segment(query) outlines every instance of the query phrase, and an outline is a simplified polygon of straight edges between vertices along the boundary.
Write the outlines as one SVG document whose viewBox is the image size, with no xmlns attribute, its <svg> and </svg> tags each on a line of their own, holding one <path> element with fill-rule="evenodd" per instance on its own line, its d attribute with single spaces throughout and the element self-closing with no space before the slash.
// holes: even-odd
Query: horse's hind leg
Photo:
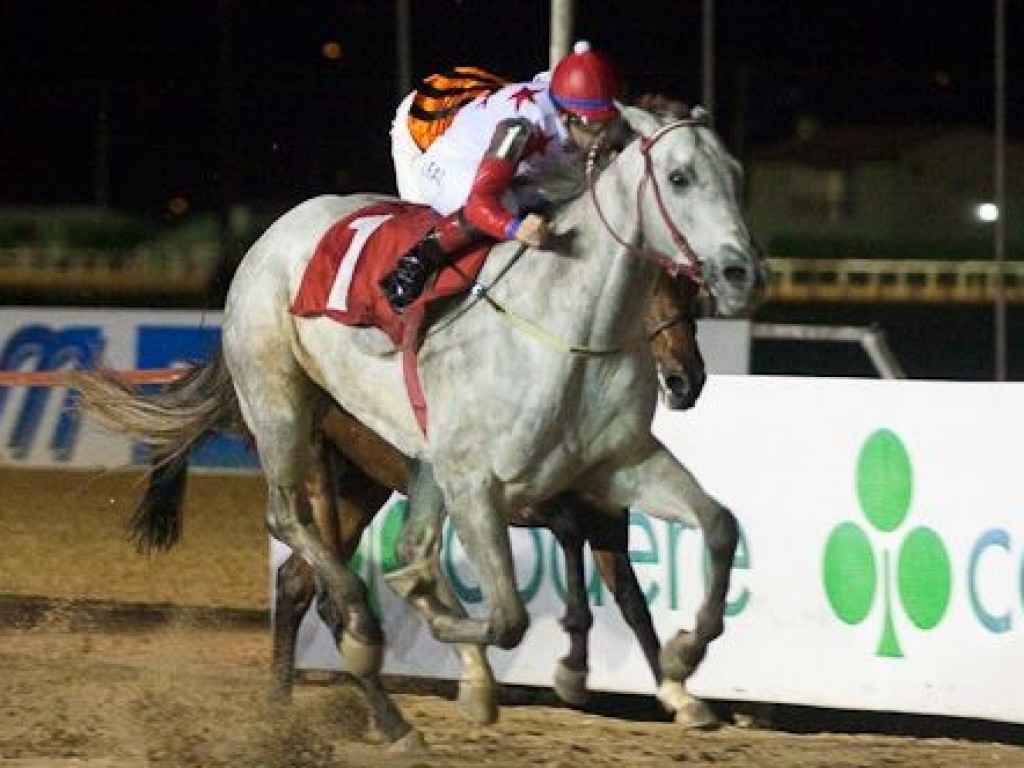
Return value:
<svg viewBox="0 0 1024 768">
<path fill-rule="evenodd" d="M 380 673 L 383 657 L 383 634 L 367 603 L 365 587 L 359 578 L 346 567 L 323 540 L 314 523 L 308 490 L 305 483 L 308 478 L 313 440 L 313 418 L 319 415 L 311 404 L 317 402 L 315 389 L 301 371 L 281 365 L 276 366 L 251 366 L 256 370 L 232 371 L 246 421 L 255 437 L 268 486 L 267 520 L 271 533 L 312 566 L 320 585 L 326 589 L 332 610 L 344 628 L 340 649 L 349 671 L 363 688 L 382 734 L 389 741 L 397 741 L 412 733 L 412 729 L 383 689 Z"/>
<path fill-rule="evenodd" d="M 723 632 L 726 599 L 739 532 L 737 521 L 730 511 L 706 493 L 695 478 L 662 446 L 652 438 L 651 450 L 640 461 L 614 471 L 595 487 L 614 506 L 634 507 L 660 518 L 688 525 L 697 524 L 702 532 L 709 557 L 708 577 L 704 597 L 696 617 L 693 632 L 680 631 L 663 647 L 660 658 L 663 677 L 659 698 L 677 712 L 677 721 L 701 727 L 714 724 L 717 720 L 706 704 L 690 697 L 682 685 L 694 672 L 706 654 L 708 645 Z"/>
<path fill-rule="evenodd" d="M 316 594 L 315 576 L 308 564 L 293 552 L 277 570 L 273 631 L 271 693 L 271 702 L 286 703 L 291 697 L 296 655 L 296 638 L 303 618 Z M 333 491 L 338 478 L 340 458 L 336 456 L 331 445 L 322 443 L 323 456 L 319 466 L 314 462 L 307 484 L 313 520 L 324 542 L 343 562 L 347 562 L 351 553 L 342 556 L 342 527 L 337 500 Z M 340 639 L 343 628 L 338 621 L 330 628 L 336 641 Z M 359 534 L 372 516 L 371 511 L 358 530 Z"/>
<path fill-rule="evenodd" d="M 411 733 L 411 728 L 405 721 L 384 689 L 380 675 L 383 663 L 383 633 L 367 602 L 365 584 L 352 572 L 343 566 L 342 570 L 349 580 L 348 587 L 359 591 L 358 603 L 352 593 L 346 592 L 346 600 L 339 604 L 332 589 L 320 589 L 318 596 L 318 613 L 330 628 L 349 672 L 361 686 L 367 699 L 374 722 L 388 741 L 395 741 Z M 344 527 L 339 514 L 332 461 L 337 455 L 319 440 L 314 445 L 314 461 L 307 485 L 311 497 L 318 530 L 337 563 L 346 564 L 353 553 L 361 533 L 388 494 L 385 489 L 377 487 L 369 489 L 368 499 L 375 504 L 372 509 L 365 505 L 356 505 L 357 520 Z M 348 538 L 342 536 L 342 527 L 347 528 Z"/>
<path fill-rule="evenodd" d="M 271 686 L 270 697 L 273 703 L 285 703 L 290 700 L 292 691 L 296 651 L 296 636 L 303 617 L 315 595 L 316 588 L 313 572 L 303 559 L 292 553 L 278 569 L 275 588 L 275 605 L 272 638 Z"/>
</svg>

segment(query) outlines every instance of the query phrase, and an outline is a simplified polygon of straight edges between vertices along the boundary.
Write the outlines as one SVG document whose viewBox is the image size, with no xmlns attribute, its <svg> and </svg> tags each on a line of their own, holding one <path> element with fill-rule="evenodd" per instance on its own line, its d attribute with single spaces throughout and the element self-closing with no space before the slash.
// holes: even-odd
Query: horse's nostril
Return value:
<svg viewBox="0 0 1024 768">
<path fill-rule="evenodd" d="M 665 380 L 666 387 L 675 395 L 679 397 L 686 397 L 690 391 L 689 383 L 686 377 L 678 375 L 668 375 Z"/>
<path fill-rule="evenodd" d="M 734 286 L 744 286 L 748 284 L 748 271 L 745 267 L 738 265 L 731 265 L 724 268 L 723 272 L 723 276 L 727 282 Z"/>
</svg>

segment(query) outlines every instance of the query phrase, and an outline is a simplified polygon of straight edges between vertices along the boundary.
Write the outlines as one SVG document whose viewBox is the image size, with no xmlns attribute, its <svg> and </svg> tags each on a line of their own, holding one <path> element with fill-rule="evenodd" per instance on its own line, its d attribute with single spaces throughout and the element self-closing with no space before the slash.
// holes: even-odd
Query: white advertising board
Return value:
<svg viewBox="0 0 1024 768">
<path fill-rule="evenodd" d="M 744 532 L 733 575 L 726 634 L 716 641 L 688 688 L 706 697 L 972 717 L 1024 723 L 1024 688 L 1012 682 L 1024 653 L 1024 475 L 1018 467 L 1016 445 L 1024 429 L 1024 384 L 886 381 L 734 376 L 712 376 L 698 408 L 686 413 L 659 412 L 654 430 L 711 492 L 735 512 Z M 556 620 L 562 613 L 560 557 L 547 533 L 514 531 L 518 581 L 534 620 L 522 646 L 512 651 L 491 650 L 490 657 L 501 681 L 549 685 L 554 663 L 568 646 Z M 662 637 L 691 624 L 701 587 L 702 546 L 693 532 L 651 520 L 636 511 L 631 520 L 631 556 Z M 359 566 L 386 618 L 389 672 L 452 678 L 459 673 L 452 653 L 431 638 L 418 618 L 405 610 L 383 583 L 380 563 L 391 559 L 394 508 L 378 517 L 362 548 Z M 591 644 L 591 687 L 644 694 L 655 687 L 642 657 L 606 590 L 591 579 L 595 623 Z M 320 621 L 308 615 L 301 637 L 299 667 L 332 668 L 341 664 Z M 446 569 L 471 612 L 480 612 L 479 593 L 455 540 L 445 558 Z M 275 546 L 274 563 L 287 552 Z"/>
</svg>

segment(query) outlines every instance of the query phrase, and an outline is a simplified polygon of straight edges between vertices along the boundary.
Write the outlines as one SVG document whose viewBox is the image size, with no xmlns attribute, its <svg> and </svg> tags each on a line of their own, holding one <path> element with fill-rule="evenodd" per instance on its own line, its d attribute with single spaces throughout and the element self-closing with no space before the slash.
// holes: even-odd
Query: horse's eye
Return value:
<svg viewBox="0 0 1024 768">
<path fill-rule="evenodd" d="M 674 170 L 669 173 L 668 178 L 669 182 L 674 186 L 679 187 L 683 187 L 687 185 L 688 181 L 686 174 L 681 170 Z"/>
</svg>

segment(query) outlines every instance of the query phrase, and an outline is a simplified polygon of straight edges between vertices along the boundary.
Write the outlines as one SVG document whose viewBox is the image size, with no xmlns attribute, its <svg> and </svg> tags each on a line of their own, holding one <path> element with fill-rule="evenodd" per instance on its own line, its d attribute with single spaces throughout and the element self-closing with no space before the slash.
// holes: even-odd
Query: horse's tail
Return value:
<svg viewBox="0 0 1024 768">
<path fill-rule="evenodd" d="M 159 393 L 139 393 L 108 372 L 79 373 L 74 378 L 74 386 L 81 392 L 81 408 L 104 427 L 136 437 L 148 445 L 153 453 L 148 488 L 127 526 L 129 536 L 141 551 L 170 549 L 180 537 L 182 508 L 187 476 L 189 453 L 193 446 L 218 431 L 244 432 L 245 428 L 230 375 L 222 357 L 219 353 L 211 362 L 191 366 Z"/>
<path fill-rule="evenodd" d="M 187 482 L 189 455 L 186 451 L 167 460 L 154 456 L 147 480 L 147 487 L 132 516 L 125 525 L 127 536 L 135 545 L 137 550 L 144 553 L 156 550 L 165 551 L 171 549 L 181 537 L 184 500 Z"/>
</svg>

